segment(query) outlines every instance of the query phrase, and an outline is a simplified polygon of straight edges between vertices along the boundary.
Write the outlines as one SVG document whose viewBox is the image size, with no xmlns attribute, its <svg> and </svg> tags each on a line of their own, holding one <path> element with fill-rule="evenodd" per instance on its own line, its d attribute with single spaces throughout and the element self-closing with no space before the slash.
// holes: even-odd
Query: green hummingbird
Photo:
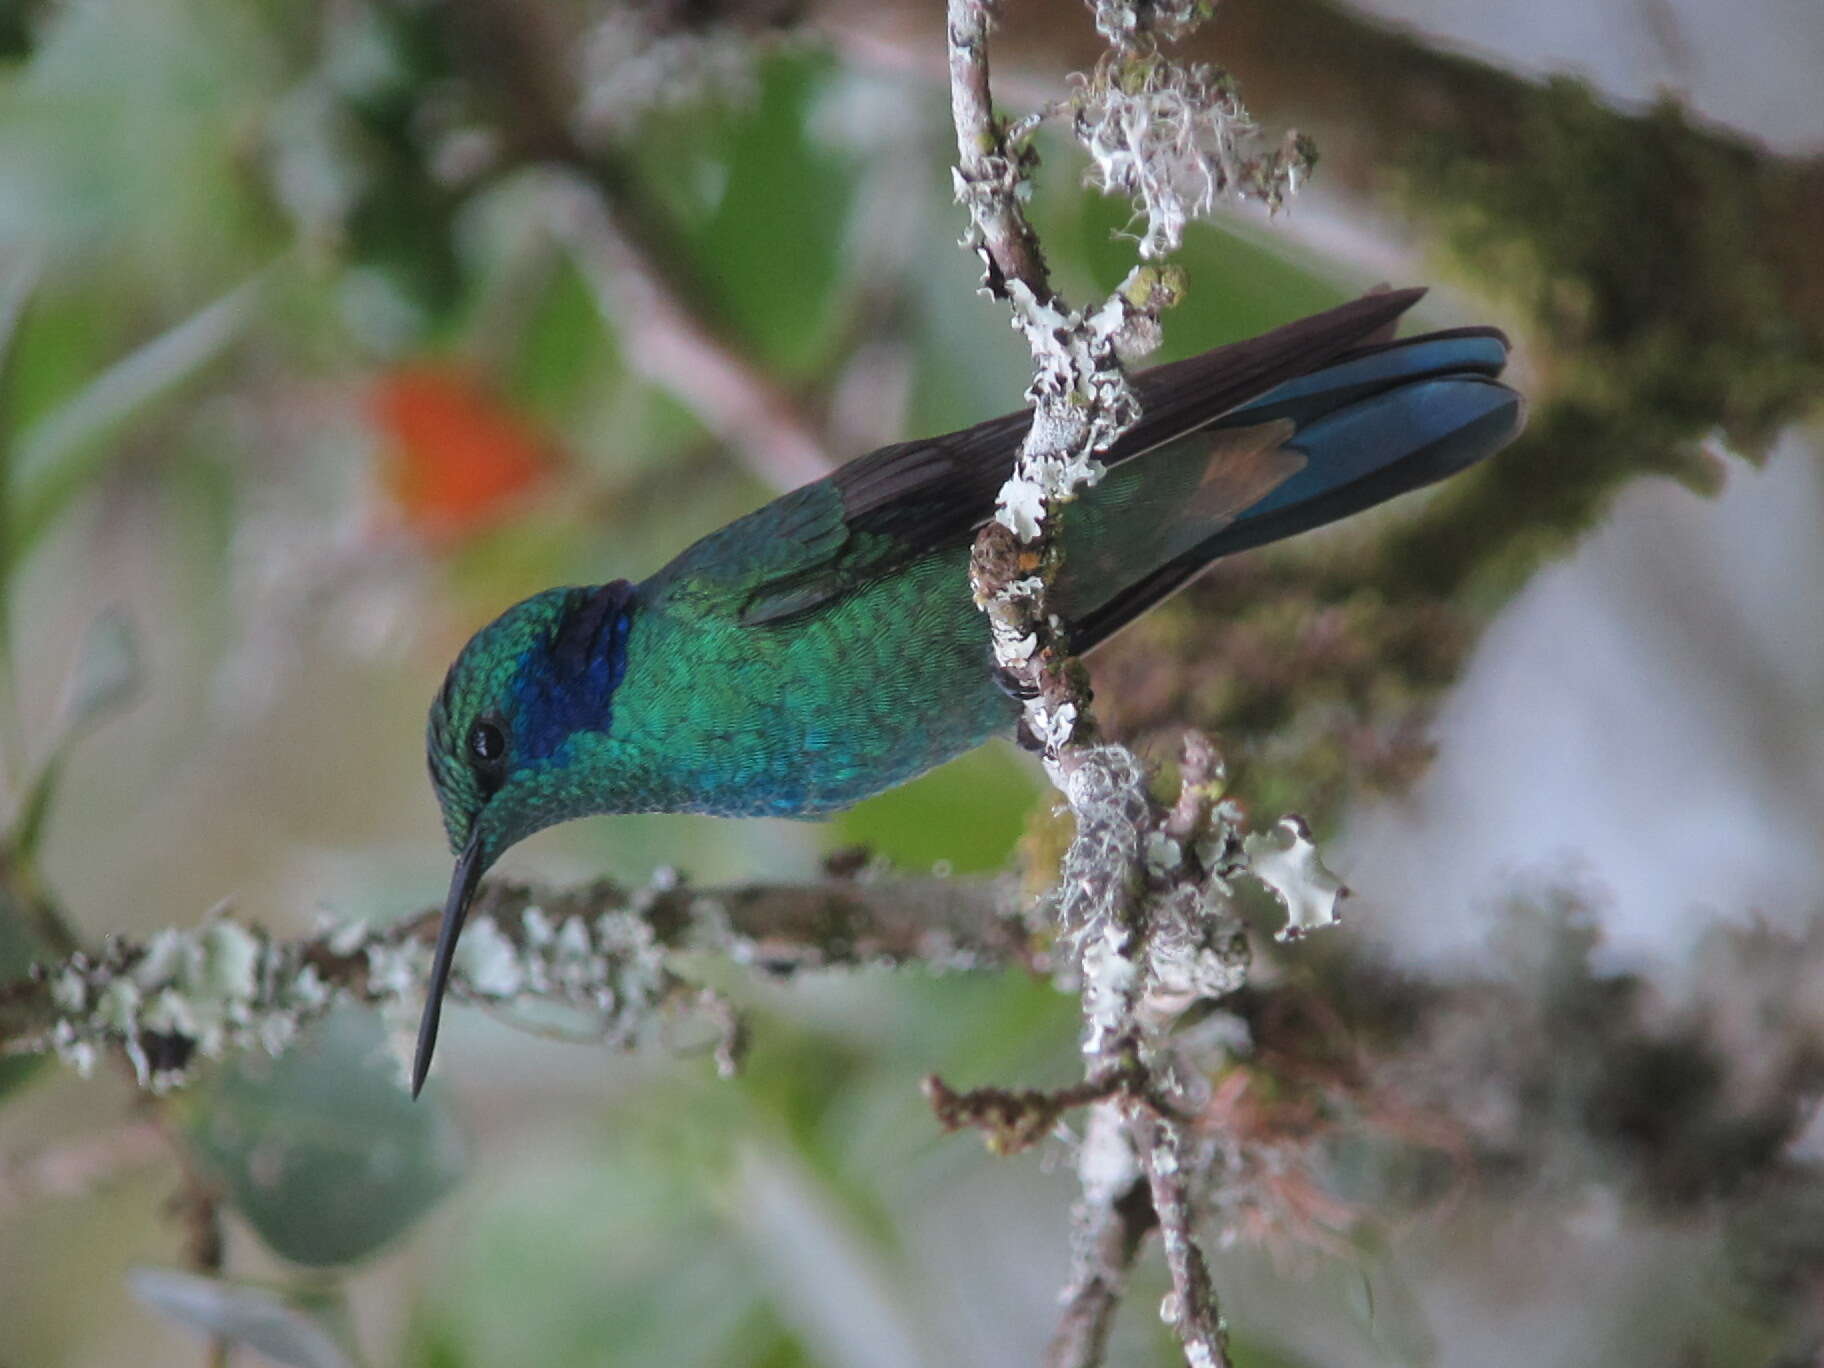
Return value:
<svg viewBox="0 0 1824 1368">
<path fill-rule="evenodd" d="M 456 862 L 437 944 L 411 1081 L 416 1095 L 428 1071 L 453 951 L 479 877 L 512 844 L 554 823 L 596 813 L 689 812 L 733 816 L 821 817 L 898 784 L 1017 726 L 1022 707 L 995 667 L 985 617 L 972 603 L 967 570 L 972 537 L 991 517 L 1031 419 L 1023 410 L 947 435 L 873 451 L 706 536 L 643 582 L 552 588 L 514 605 L 472 637 L 452 665 L 428 715 L 428 765 Z M 1060 523 L 1061 568 L 1046 602 L 1063 619 L 1072 651 L 1086 652 L 1201 573 L 1215 558 L 1324 524 L 1441 478 L 1503 447 L 1522 426 L 1522 397 L 1496 380 L 1507 359 L 1507 340 L 1495 328 L 1463 328 L 1392 341 L 1396 320 L 1425 292 L 1385 291 L 1133 378 L 1144 416 L 1105 453 L 1106 476 L 1071 506 Z"/>
</svg>

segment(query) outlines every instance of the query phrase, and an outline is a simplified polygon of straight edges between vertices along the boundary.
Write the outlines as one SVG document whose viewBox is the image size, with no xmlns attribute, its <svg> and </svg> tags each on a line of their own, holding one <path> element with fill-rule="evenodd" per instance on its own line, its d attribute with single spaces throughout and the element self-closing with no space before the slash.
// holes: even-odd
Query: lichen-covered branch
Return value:
<svg viewBox="0 0 1824 1368">
<path fill-rule="evenodd" d="M 1074 1276 L 1064 1295 L 1062 1313 L 1044 1357 L 1045 1368 L 1064 1368 L 1101 1362 L 1130 1271 L 1148 1234 L 1158 1226 L 1151 1195 L 1145 1180 L 1136 1178 L 1117 1196 L 1097 1203 L 1088 1213 L 1089 1223 L 1078 1229 L 1078 1254 Z"/>
<path fill-rule="evenodd" d="M 1176 1329 L 1190 1368 L 1209 1368 L 1228 1363 L 1226 1328 L 1218 1308 L 1207 1262 L 1197 1241 L 1183 1127 L 1155 1113 L 1138 1112 L 1130 1123 L 1147 1181 L 1173 1286 L 1160 1315 Z"/>
<path fill-rule="evenodd" d="M 1139 1227 L 1115 1207 L 1143 1189 L 1151 1201 L 1175 1287 L 1170 1312 L 1188 1363 L 1204 1368 L 1228 1364 L 1223 1323 L 1196 1232 L 1183 1119 L 1165 1028 L 1189 1002 L 1224 995 L 1245 981 L 1247 948 L 1229 900 L 1231 877 L 1252 871 L 1286 901 L 1295 931 L 1330 920 L 1342 886 L 1317 864 L 1300 822 L 1278 843 L 1240 837 L 1237 809 L 1220 800 L 1221 768 L 1208 744 L 1195 737 L 1185 748 L 1178 802 L 1169 809 L 1152 798 L 1143 766 L 1124 748 L 1095 744 L 1087 680 L 1045 598 L 1060 565 L 1056 526 L 1067 505 L 1104 473 L 1097 457 L 1140 417 L 1122 365 L 1157 342 L 1159 313 L 1176 299 L 1181 283 L 1173 272 L 1140 266 L 1096 308 L 1073 311 L 1053 290 L 1020 198 L 1036 160 L 1027 141 L 1031 124 L 1008 126 L 993 113 L 987 46 L 992 6 L 983 0 L 950 0 L 946 35 L 957 147 L 956 194 L 971 219 L 964 243 L 984 261 L 983 291 L 1006 302 L 1033 355 L 1032 426 L 970 559 L 973 597 L 989 618 L 995 664 L 1011 692 L 1025 700 L 1021 731 L 1068 802 L 1077 827 L 1051 900 L 1065 943 L 1077 957 L 1084 1016 L 1085 1084 L 1050 1094 L 985 1088 L 960 1095 L 933 1078 L 926 1088 L 942 1124 L 982 1128 L 995 1149 L 1019 1149 L 1051 1130 L 1070 1107 L 1092 1106 L 1079 1160 L 1076 1255 L 1065 1320 L 1052 1349 L 1058 1368 L 1098 1363 Z M 1111 48 L 1076 100 L 1076 129 L 1102 185 L 1131 194 L 1146 223 L 1143 258 L 1175 247 L 1188 216 L 1243 188 L 1241 137 L 1252 131 L 1225 78 L 1175 66 L 1156 51 L 1155 17 L 1177 33 L 1193 17 L 1103 1 L 1094 10 Z M 1248 162 L 1253 186 L 1290 189 L 1293 162 Z"/>
<path fill-rule="evenodd" d="M 954 176 L 957 197 L 969 210 L 975 244 L 987 270 L 985 288 L 1004 298 L 1015 280 L 1040 304 L 1050 303 L 1051 293 L 1047 269 L 1034 234 L 1018 202 L 1018 188 L 1034 159 L 1030 147 L 1010 138 L 992 110 L 987 44 L 993 4 L 988 0 L 951 0 L 948 10 L 948 44 L 952 117 L 958 143 L 958 161 Z"/>
<path fill-rule="evenodd" d="M 1189 1077 L 1179 1069 L 1165 1030 L 1191 1002 L 1225 996 L 1246 982 L 1248 945 L 1229 898 L 1232 878 L 1249 871 L 1234 804 L 1219 801 L 1220 771 L 1207 743 L 1191 737 L 1182 758 L 1180 800 L 1169 810 L 1150 797 L 1139 762 L 1123 748 L 1091 747 L 1074 756 L 1067 789 L 1079 829 L 1064 862 L 1057 900 L 1060 919 L 1080 955 L 1085 1030 L 1083 1052 L 1090 1077 L 1113 1074 L 1128 1080 L 1118 1093 L 1094 1105 L 1077 1158 L 1082 1194 L 1076 1206 L 1073 1270 L 1066 1306 L 1111 1279 L 1104 1267 L 1111 1206 L 1139 1181 L 1149 1192 L 1178 1297 L 1172 1318 L 1189 1363 L 1202 1366 L 1228 1364 L 1214 1291 L 1193 1231 L 1189 1178 L 1179 1163 L 1184 1118 L 1176 1096 Z"/>
<path fill-rule="evenodd" d="M 662 1007 L 697 1001 L 697 990 L 674 967 L 674 955 L 685 950 L 716 950 L 767 973 L 868 964 L 918 964 L 940 970 L 1045 964 L 1022 922 L 1012 915 L 1013 887 L 998 880 L 833 878 L 819 883 L 692 888 L 669 875 L 635 890 L 605 881 L 565 891 L 494 880 L 479 891 L 449 990 L 456 1000 L 502 1005 L 530 999 L 566 1004 L 595 1016 L 606 1040 L 627 1044 L 643 1037 Z M 251 1048 L 282 1050 L 303 1026 L 348 1000 L 416 1014 L 440 911 L 431 910 L 381 928 L 355 922 L 302 941 L 281 941 L 233 919 L 219 918 L 193 930 L 162 930 L 144 944 L 117 941 L 101 954 L 77 953 L 0 988 L 0 1054 L 55 1053 L 85 1073 L 108 1051 L 124 1055 L 142 1086 L 160 1092 L 189 1081 L 197 1061 Z"/>
</svg>

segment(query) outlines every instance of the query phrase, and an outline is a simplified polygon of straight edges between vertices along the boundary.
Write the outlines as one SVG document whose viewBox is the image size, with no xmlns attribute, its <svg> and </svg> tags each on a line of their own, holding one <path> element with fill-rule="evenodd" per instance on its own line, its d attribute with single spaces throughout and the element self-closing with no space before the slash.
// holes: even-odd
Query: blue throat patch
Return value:
<svg viewBox="0 0 1824 1368">
<path fill-rule="evenodd" d="M 577 731 L 607 732 L 611 724 L 613 695 L 625 673 L 628 640 L 634 608 L 634 585 L 619 579 L 601 587 L 572 590 L 548 642 L 526 651 L 520 658 L 515 684 L 517 711 L 514 746 L 520 760 L 548 760 Z"/>
</svg>

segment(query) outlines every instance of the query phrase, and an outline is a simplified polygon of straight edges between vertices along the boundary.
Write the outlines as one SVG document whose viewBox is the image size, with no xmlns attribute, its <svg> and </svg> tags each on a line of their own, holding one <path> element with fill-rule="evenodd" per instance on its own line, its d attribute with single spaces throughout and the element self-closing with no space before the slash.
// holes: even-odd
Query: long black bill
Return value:
<svg viewBox="0 0 1824 1368">
<path fill-rule="evenodd" d="M 482 871 L 480 822 L 477 821 L 469 842 L 459 856 L 454 870 L 437 941 L 417 1043 L 411 1082 L 412 1097 L 418 1097 L 426 1078 L 437 1038 L 442 1002 L 451 968 L 454 950 Z"/>
</svg>

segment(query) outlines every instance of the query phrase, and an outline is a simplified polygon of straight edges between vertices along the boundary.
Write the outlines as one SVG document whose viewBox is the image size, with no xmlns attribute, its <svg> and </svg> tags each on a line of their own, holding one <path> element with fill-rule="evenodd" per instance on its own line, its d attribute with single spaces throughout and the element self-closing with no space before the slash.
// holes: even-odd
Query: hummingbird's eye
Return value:
<svg viewBox="0 0 1824 1368">
<path fill-rule="evenodd" d="M 494 721 L 484 718 L 473 722 L 467 737 L 467 748 L 472 762 L 480 769 L 487 772 L 496 770 L 505 759 L 506 751 L 506 740 L 501 727 Z"/>
</svg>

